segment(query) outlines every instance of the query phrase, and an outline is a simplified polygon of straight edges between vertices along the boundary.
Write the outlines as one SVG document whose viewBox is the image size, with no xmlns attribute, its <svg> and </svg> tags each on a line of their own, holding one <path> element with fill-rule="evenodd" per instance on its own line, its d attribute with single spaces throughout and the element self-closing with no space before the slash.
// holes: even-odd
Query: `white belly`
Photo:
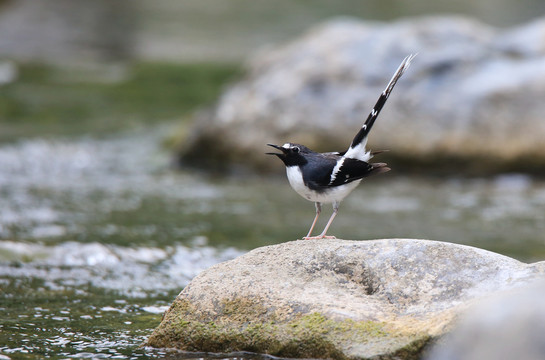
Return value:
<svg viewBox="0 0 545 360">
<path fill-rule="evenodd" d="M 297 166 L 293 166 L 289 167 L 286 167 L 287 175 L 290 185 L 299 195 L 310 201 L 324 203 L 340 202 L 352 191 L 358 186 L 361 180 L 357 180 L 350 183 L 332 188 L 330 190 L 323 192 L 316 192 L 305 187 L 301 171 Z"/>
</svg>

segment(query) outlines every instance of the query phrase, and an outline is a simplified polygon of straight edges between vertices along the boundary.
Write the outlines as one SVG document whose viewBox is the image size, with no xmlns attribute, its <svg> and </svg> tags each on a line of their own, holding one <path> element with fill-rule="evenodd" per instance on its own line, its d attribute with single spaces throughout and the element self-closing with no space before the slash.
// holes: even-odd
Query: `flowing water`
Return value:
<svg viewBox="0 0 545 360">
<path fill-rule="evenodd" d="M 24 139 L 17 142 L 0 144 L 0 334 L 0 359 L 84 358 L 140 359 L 173 358 L 186 355 L 139 347 L 161 319 L 161 315 L 181 289 L 199 272 L 216 263 L 230 259 L 256 247 L 292 240 L 305 234 L 314 215 L 314 205 L 295 195 L 283 177 L 268 178 L 257 176 L 216 179 L 207 174 L 171 169 L 168 155 L 159 145 L 168 127 L 154 130 L 147 129 L 104 137 Z M 391 173 L 367 180 L 344 202 L 330 232 L 345 239 L 366 239 L 395 237 L 422 238 L 461 243 L 488 249 L 529 262 L 545 259 L 545 182 L 520 174 L 507 174 L 481 179 L 412 177 Z M 319 226 L 323 226 L 331 210 L 326 206 Z"/>
</svg>

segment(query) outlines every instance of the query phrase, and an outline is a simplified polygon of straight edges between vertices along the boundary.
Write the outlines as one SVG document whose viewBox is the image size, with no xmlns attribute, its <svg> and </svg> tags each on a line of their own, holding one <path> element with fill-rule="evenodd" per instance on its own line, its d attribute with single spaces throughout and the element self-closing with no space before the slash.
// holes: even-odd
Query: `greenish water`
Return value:
<svg viewBox="0 0 545 360">
<path fill-rule="evenodd" d="M 204 174 L 169 168 L 169 153 L 160 147 L 161 140 L 170 130 L 169 125 L 123 133 L 106 137 L 80 137 L 48 139 L 27 139 L 0 145 L 0 293 L 2 317 L 0 328 L 0 353 L 12 359 L 110 358 L 135 359 L 178 357 L 182 355 L 138 347 L 161 320 L 162 313 L 180 290 L 200 271 L 218 262 L 230 259 L 256 247 L 295 239 L 305 234 L 313 216 L 314 206 L 293 193 L 283 176 L 268 179 L 261 177 L 215 179 Z M 468 244 L 498 252 L 526 261 L 545 259 L 545 182 L 521 174 L 504 174 L 485 179 L 440 179 L 387 175 L 370 179 L 344 201 L 330 232 L 345 239 L 366 239 L 395 237 L 424 238 Z M 331 211 L 326 207 L 321 227 Z"/>
<path fill-rule="evenodd" d="M 240 69 L 238 65 L 206 63 L 192 64 L 148 63 L 100 64 L 60 68 L 37 64 L 16 64 L 14 68 L 17 80 L 6 84 L 0 84 L 0 141 L 12 141 L 16 138 L 87 134 L 107 134 L 113 131 L 117 131 L 170 121 L 178 121 L 197 107 L 208 105 L 216 99 L 225 84 L 239 75 Z"/>
</svg>

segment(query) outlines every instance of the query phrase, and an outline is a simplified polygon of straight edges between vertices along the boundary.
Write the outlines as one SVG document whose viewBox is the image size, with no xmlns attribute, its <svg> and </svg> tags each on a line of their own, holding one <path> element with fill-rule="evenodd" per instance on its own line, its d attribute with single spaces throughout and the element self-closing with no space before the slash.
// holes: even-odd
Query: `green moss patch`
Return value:
<svg viewBox="0 0 545 360">
<path fill-rule="evenodd" d="M 321 313 L 299 314 L 291 313 L 285 309 L 267 309 L 258 301 L 250 299 L 240 299 L 221 301 L 215 305 L 215 311 L 205 312 L 199 311 L 194 305 L 183 299 L 177 299 L 160 325 L 149 338 L 147 345 L 155 347 L 167 347 L 190 351 L 227 353 L 237 351 L 248 351 L 269 354 L 282 357 L 326 358 L 343 359 L 347 358 L 343 350 L 353 344 L 362 344 L 379 341 L 391 336 L 383 323 L 371 321 L 337 320 L 329 319 Z"/>
</svg>

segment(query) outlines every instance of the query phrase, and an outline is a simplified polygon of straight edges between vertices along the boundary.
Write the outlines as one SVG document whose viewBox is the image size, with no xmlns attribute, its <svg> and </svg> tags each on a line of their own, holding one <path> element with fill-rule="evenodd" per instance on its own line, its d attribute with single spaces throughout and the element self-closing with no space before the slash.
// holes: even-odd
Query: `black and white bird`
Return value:
<svg viewBox="0 0 545 360">
<path fill-rule="evenodd" d="M 338 212 L 340 202 L 353 190 L 357 187 L 363 178 L 386 172 L 390 170 L 385 163 L 371 163 L 367 162 L 378 152 L 372 152 L 366 149 L 368 135 L 374 123 L 398 80 L 406 70 L 416 54 L 406 57 L 400 65 L 368 116 L 365 122 L 346 151 L 342 152 L 317 153 L 302 145 L 294 143 L 286 143 L 281 146 L 270 144 L 266 144 L 278 150 L 282 153 L 266 153 L 276 156 L 282 160 L 286 167 L 287 175 L 290 185 L 296 192 L 307 200 L 315 202 L 316 214 L 308 233 L 303 239 L 312 239 L 335 238 L 326 234 L 331 224 Z M 315 237 L 311 236 L 321 211 L 321 203 L 333 203 L 333 212 L 321 234 Z"/>
</svg>

